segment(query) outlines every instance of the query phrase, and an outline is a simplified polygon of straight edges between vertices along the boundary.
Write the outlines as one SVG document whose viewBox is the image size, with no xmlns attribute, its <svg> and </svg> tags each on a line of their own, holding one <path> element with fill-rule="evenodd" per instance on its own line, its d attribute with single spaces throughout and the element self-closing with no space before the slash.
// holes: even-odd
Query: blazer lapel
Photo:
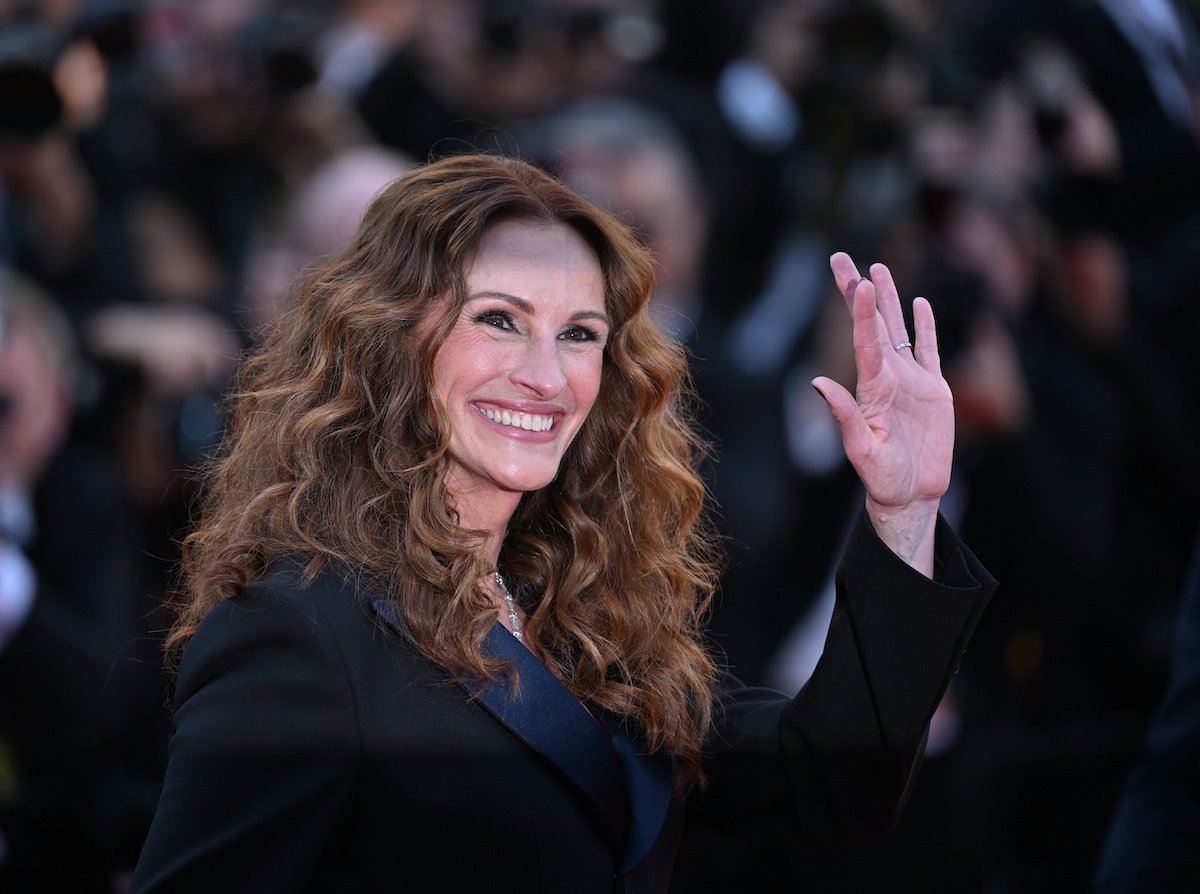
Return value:
<svg viewBox="0 0 1200 894">
<path fill-rule="evenodd" d="M 631 815 L 630 790 L 631 779 L 627 780 L 627 760 L 609 734 L 596 723 L 581 704 L 535 655 L 516 640 L 499 622 L 489 632 L 482 647 L 488 657 L 511 663 L 517 670 L 521 682 L 517 692 L 503 678 L 492 685 L 464 686 L 466 692 L 523 742 L 550 762 L 598 812 L 616 853 L 625 855 L 627 842 L 636 829 L 641 840 L 648 816 Z M 370 606 L 392 628 L 407 639 L 412 639 L 398 611 L 388 600 L 373 599 Z"/>
<path fill-rule="evenodd" d="M 673 762 L 666 754 L 647 754 L 642 751 L 638 739 L 627 735 L 618 719 L 605 712 L 601 715 L 611 734 L 612 742 L 627 777 L 631 802 L 629 831 L 620 868 L 622 875 L 630 872 L 646 857 L 658 839 L 665 823 L 672 800 L 674 771 Z"/>
<path fill-rule="evenodd" d="M 489 657 L 510 662 L 516 667 L 520 680 L 519 693 L 504 678 L 473 693 L 492 714 L 528 745 L 546 758 L 574 784 L 596 808 L 605 821 L 617 851 L 623 850 L 630 824 L 630 806 L 624 770 L 610 739 L 582 705 L 533 653 L 516 640 L 503 626 L 497 623 L 490 631 L 482 647 Z"/>
</svg>

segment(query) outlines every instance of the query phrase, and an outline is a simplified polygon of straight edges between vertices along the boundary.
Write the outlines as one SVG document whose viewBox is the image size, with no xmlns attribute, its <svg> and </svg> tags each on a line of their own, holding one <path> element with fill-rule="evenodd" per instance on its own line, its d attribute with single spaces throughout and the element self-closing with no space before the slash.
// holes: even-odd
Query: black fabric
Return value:
<svg viewBox="0 0 1200 894">
<path fill-rule="evenodd" d="M 634 872 L 621 875 L 621 854 L 598 811 L 547 757 L 429 662 L 379 617 L 349 576 L 328 568 L 308 587 L 301 585 L 301 561 L 282 563 L 238 599 L 216 606 L 187 647 L 178 683 L 176 725 L 162 799 L 133 882 L 132 892 L 408 891 L 665 892 L 684 817 L 682 802 L 669 811 L 656 844 Z M 826 659 L 799 699 L 727 681 L 710 745 L 710 785 L 690 797 L 688 818 L 733 834 L 801 842 L 835 840 L 879 832 L 893 821 L 917 761 L 926 725 L 993 582 L 950 533 L 948 569 L 961 565 L 970 579 L 941 584 L 928 581 L 891 554 L 864 524 L 852 540 Z M 849 777 L 855 771 L 869 774 L 870 789 Z M 881 630 L 898 619 L 905 621 L 890 637 Z"/>
</svg>

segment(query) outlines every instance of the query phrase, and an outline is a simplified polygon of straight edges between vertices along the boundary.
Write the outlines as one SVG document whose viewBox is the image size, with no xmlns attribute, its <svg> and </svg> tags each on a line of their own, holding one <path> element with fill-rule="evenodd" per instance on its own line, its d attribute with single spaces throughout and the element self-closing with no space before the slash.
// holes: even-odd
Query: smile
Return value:
<svg viewBox="0 0 1200 894">
<path fill-rule="evenodd" d="M 490 420 L 499 424 L 529 431 L 542 432 L 550 430 L 553 424 L 553 417 L 526 413 L 481 409 L 481 412 Z"/>
</svg>

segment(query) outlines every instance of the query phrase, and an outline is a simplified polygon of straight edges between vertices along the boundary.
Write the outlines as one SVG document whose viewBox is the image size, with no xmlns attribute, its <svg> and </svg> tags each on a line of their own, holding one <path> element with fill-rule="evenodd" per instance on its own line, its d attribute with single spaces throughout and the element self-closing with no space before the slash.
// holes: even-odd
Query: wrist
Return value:
<svg viewBox="0 0 1200 894">
<path fill-rule="evenodd" d="M 891 506 L 878 503 L 868 495 L 865 508 L 872 526 L 880 540 L 896 555 L 912 567 L 931 579 L 934 571 L 934 545 L 940 499 L 918 500 L 902 506 Z"/>
</svg>

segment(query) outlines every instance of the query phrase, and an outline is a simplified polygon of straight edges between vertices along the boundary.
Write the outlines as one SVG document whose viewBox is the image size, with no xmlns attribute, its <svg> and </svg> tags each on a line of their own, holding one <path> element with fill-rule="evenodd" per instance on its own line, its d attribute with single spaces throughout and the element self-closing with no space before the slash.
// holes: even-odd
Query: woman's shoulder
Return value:
<svg viewBox="0 0 1200 894">
<path fill-rule="evenodd" d="M 266 568 L 242 589 L 245 594 L 268 592 L 275 594 L 346 591 L 368 586 L 365 574 L 357 572 L 348 565 L 331 560 L 302 554 L 287 554 L 269 563 Z"/>
<path fill-rule="evenodd" d="M 236 596 L 226 599 L 212 608 L 185 646 L 179 666 L 177 693 L 184 697 L 217 678 L 230 675 L 247 680 L 281 672 L 296 685 L 312 676 L 344 680 L 370 674 L 383 665 L 398 673 L 411 664 L 414 657 L 406 642 L 388 625 L 377 609 L 379 589 L 364 576 L 330 563 L 314 570 L 306 557 L 292 556 L 274 562 Z"/>
<path fill-rule="evenodd" d="M 376 600 L 376 588 L 365 576 L 332 562 L 316 566 L 309 557 L 295 555 L 274 561 L 235 596 L 221 601 L 210 610 L 189 641 L 184 656 L 214 648 L 226 649 L 235 644 L 242 646 L 301 641 L 314 644 L 324 641 L 331 645 L 374 633 L 378 625 L 371 603 Z"/>
<path fill-rule="evenodd" d="M 244 585 L 238 594 L 217 604 L 205 619 L 205 624 L 214 616 L 231 616 L 268 611 L 279 612 L 299 612 L 307 615 L 333 618 L 339 615 L 361 613 L 361 606 L 374 600 L 380 587 L 365 574 L 339 563 L 318 560 L 302 555 L 288 555 L 271 562 L 263 572 Z"/>
</svg>

